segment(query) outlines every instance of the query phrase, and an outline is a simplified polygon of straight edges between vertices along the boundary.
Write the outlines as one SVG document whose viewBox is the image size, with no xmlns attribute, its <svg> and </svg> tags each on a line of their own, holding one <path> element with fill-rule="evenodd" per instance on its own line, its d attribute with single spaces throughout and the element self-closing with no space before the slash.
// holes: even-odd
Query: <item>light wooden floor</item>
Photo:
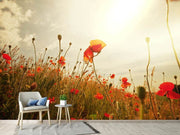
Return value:
<svg viewBox="0 0 180 135">
<path fill-rule="evenodd" d="M 88 121 L 85 121 L 101 133 L 96 135 L 140 135 L 180 135 L 180 120 L 157 120 L 159 121 L 153 120 L 148 120 L 143 121 L 133 120 L 110 120 L 112 121 L 104 120 L 86 120 Z M 0 120 L 0 135 L 13 135 L 16 127 L 17 121 L 18 120 Z M 24 120 L 23 122 L 24 124 L 35 123 L 40 122 L 37 120 Z"/>
</svg>

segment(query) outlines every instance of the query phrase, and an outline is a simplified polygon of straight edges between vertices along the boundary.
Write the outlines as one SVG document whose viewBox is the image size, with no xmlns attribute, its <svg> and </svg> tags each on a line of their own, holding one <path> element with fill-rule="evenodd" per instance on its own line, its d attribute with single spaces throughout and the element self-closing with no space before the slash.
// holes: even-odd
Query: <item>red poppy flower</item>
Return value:
<svg viewBox="0 0 180 135">
<path fill-rule="evenodd" d="M 104 116 L 108 118 L 110 117 L 110 114 L 106 113 L 104 113 Z"/>
<path fill-rule="evenodd" d="M 121 86 L 122 88 L 126 88 L 132 85 L 130 84 L 132 83 L 126 82 L 122 83 Z"/>
<path fill-rule="evenodd" d="M 0 69 L 0 74 L 2 71 L 2 69 Z"/>
<path fill-rule="evenodd" d="M 125 77 L 122 78 L 122 83 L 124 83 L 128 81 L 129 80 Z"/>
<path fill-rule="evenodd" d="M 174 84 L 170 82 L 165 82 L 161 84 L 160 83 L 159 89 L 160 87 L 160 90 L 156 92 L 156 95 L 162 96 L 166 95 L 168 98 L 173 99 L 179 99 L 180 98 L 180 94 L 178 94 L 173 91 L 174 87 Z"/>
<path fill-rule="evenodd" d="M 37 67 L 37 72 L 40 72 L 44 70 L 40 67 Z"/>
<path fill-rule="evenodd" d="M 139 108 L 135 108 L 135 111 L 138 112 L 139 110 Z"/>
<path fill-rule="evenodd" d="M 55 101 L 55 97 L 51 97 L 53 98 L 49 98 L 50 102 L 50 104 L 54 103 Z"/>
<path fill-rule="evenodd" d="M 107 82 L 105 81 L 103 81 L 104 86 Z"/>
<path fill-rule="evenodd" d="M 90 46 L 85 50 L 84 55 L 84 62 L 86 63 L 90 62 L 91 64 L 93 61 L 94 53 L 93 55 L 94 52 L 98 53 L 102 52 L 101 51 L 106 45 L 103 41 L 99 40 L 91 40 L 90 42 Z"/>
<path fill-rule="evenodd" d="M 75 91 L 75 95 L 76 95 L 80 92 L 79 91 L 77 88 Z"/>
<path fill-rule="evenodd" d="M 28 73 L 27 76 L 32 77 L 36 76 L 35 75 L 34 73 L 30 74 L 32 73 Z"/>
<path fill-rule="evenodd" d="M 71 120 L 77 120 L 75 118 L 71 117 Z"/>
<path fill-rule="evenodd" d="M 62 55 L 59 60 L 59 64 L 62 66 L 66 65 L 65 64 L 65 59 Z"/>
<path fill-rule="evenodd" d="M 52 61 L 54 60 L 49 60 L 50 63 L 54 62 Z"/>
<path fill-rule="evenodd" d="M 70 91 L 70 93 L 73 93 L 75 90 L 73 87 Z"/>
<path fill-rule="evenodd" d="M 109 77 L 112 79 L 116 78 L 115 77 L 115 74 L 113 74 Z"/>
<path fill-rule="evenodd" d="M 11 60 L 11 57 L 7 54 L 3 53 L 3 58 L 7 60 Z"/>
<path fill-rule="evenodd" d="M 177 93 L 173 91 L 168 91 L 166 96 L 171 99 L 180 99 L 180 94 Z"/>
<path fill-rule="evenodd" d="M 101 51 L 106 45 L 103 41 L 99 40 L 91 40 L 90 43 L 91 50 L 94 52 L 100 53 Z"/>
<path fill-rule="evenodd" d="M 125 97 L 129 98 L 133 96 L 131 93 L 127 93 L 126 92 Z"/>
<path fill-rule="evenodd" d="M 174 84 L 170 82 L 165 82 L 161 84 L 160 83 L 159 89 L 160 87 L 160 90 L 168 91 L 172 91 L 174 88 Z"/>
<path fill-rule="evenodd" d="M 80 76 L 76 76 L 74 77 L 78 79 L 79 77 Z"/>
<path fill-rule="evenodd" d="M 28 69 L 27 73 L 31 73 L 30 69 L 29 71 Z"/>
<path fill-rule="evenodd" d="M 86 63 L 90 62 L 91 64 L 93 62 L 93 58 L 94 56 L 93 52 L 89 46 L 85 51 L 84 54 L 84 62 Z"/>
<path fill-rule="evenodd" d="M 95 98 L 101 100 L 99 99 L 103 99 L 104 98 L 102 94 L 98 93 L 95 95 L 94 96 Z"/>
<path fill-rule="evenodd" d="M 20 68 L 23 69 L 23 65 L 21 65 Z"/>
<path fill-rule="evenodd" d="M 161 90 L 160 90 L 156 92 L 156 95 L 163 96 L 165 95 L 167 91 Z"/>
<path fill-rule="evenodd" d="M 134 102 L 134 106 L 138 106 L 140 105 L 136 102 L 135 104 Z"/>
</svg>

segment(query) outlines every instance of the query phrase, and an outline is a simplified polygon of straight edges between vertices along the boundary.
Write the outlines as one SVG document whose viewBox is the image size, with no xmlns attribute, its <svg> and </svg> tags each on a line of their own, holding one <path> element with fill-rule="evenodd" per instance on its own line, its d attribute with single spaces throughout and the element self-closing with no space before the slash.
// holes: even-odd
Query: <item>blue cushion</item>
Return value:
<svg viewBox="0 0 180 135">
<path fill-rule="evenodd" d="M 33 99 L 29 99 L 28 104 L 27 102 L 27 106 L 35 106 L 37 104 L 38 100 Z"/>
<path fill-rule="evenodd" d="M 42 97 L 44 98 L 40 98 L 36 105 L 39 106 L 45 106 L 46 105 L 47 97 Z"/>
</svg>

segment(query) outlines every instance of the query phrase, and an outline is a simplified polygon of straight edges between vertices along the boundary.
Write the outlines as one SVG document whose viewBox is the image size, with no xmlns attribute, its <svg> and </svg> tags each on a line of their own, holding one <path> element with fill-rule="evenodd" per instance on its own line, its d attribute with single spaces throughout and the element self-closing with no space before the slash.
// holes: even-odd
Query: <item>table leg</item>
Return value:
<svg viewBox="0 0 180 135">
<path fill-rule="evenodd" d="M 68 106 L 67 108 L 68 115 L 69 121 L 70 125 L 71 124 L 70 120 L 70 116 Z"/>
<path fill-rule="evenodd" d="M 58 107 L 57 117 L 57 121 L 58 123 L 59 113 L 60 108 Z"/>
<path fill-rule="evenodd" d="M 65 107 L 65 116 L 67 122 L 67 107 Z"/>
<path fill-rule="evenodd" d="M 59 124 L 60 126 L 61 118 L 62 108 L 60 107 L 59 120 Z"/>
</svg>

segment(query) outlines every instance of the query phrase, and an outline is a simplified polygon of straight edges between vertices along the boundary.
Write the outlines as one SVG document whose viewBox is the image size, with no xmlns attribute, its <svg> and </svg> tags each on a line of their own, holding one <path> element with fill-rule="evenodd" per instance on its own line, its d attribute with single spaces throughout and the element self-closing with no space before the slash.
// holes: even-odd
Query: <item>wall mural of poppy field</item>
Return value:
<svg viewBox="0 0 180 135">
<path fill-rule="evenodd" d="M 54 0 L 53 2 L 48 0 L 40 0 L 36 1 L 30 0 L 20 1 L 0 0 L 0 119 L 17 119 L 19 111 L 18 98 L 19 92 L 26 91 L 39 91 L 43 97 L 47 97 L 50 101 L 50 113 L 51 119 L 56 119 L 57 113 L 57 109 L 55 105 L 60 103 L 60 98 L 64 93 L 67 97 L 67 103 L 72 104 L 70 108 L 70 115 L 72 120 L 167 120 L 171 119 L 176 120 L 180 119 L 180 47 L 179 33 L 180 29 L 180 0 L 153 0 L 149 1 L 145 0 L 131 0 L 127 1 L 123 0 L 75 0 Z M 38 119 L 38 114 L 36 113 L 24 114 L 24 119 Z M 43 119 L 47 119 L 47 114 L 43 112 Z M 157 68 L 157 75 L 155 75 L 155 65 Z M 63 46 L 65 44 L 69 45 Z"/>
<path fill-rule="evenodd" d="M 47 50 L 46 48 L 42 58 L 37 58 L 36 49 L 36 39 L 32 37 L 32 44 L 34 48 L 34 59 L 22 56 L 18 53 L 19 48 L 5 45 L 0 51 L 0 97 L 1 101 L 0 108 L 0 119 L 17 119 L 19 110 L 18 101 L 18 93 L 21 91 L 39 91 L 43 96 L 47 96 L 50 101 L 50 111 L 51 119 L 56 119 L 57 110 L 54 106 L 55 104 L 59 104 L 59 99 L 60 95 L 65 94 L 67 95 L 68 103 L 71 103 L 73 107 L 70 110 L 71 119 L 96 119 L 100 120 L 105 119 L 144 119 L 148 120 L 153 119 L 179 119 L 180 115 L 180 85 L 174 84 L 171 82 L 164 82 L 159 86 L 159 90 L 156 92 L 151 91 L 152 86 L 150 86 L 149 77 L 146 77 L 146 82 L 144 86 L 135 86 L 132 77 L 128 78 L 125 76 L 120 79 L 120 87 L 115 87 L 111 80 L 112 80 L 117 76 L 113 73 L 106 79 L 96 72 L 95 60 L 107 44 L 100 40 L 91 40 L 89 45 L 83 53 L 83 60 L 81 63 L 79 60 L 80 55 L 78 55 L 76 63 L 72 69 L 71 72 L 66 69 L 66 55 L 73 44 L 69 43 L 68 49 L 62 52 L 61 44 L 62 36 L 58 34 L 59 48 L 59 53 L 56 58 L 50 57 L 45 59 Z M 38 118 L 37 113 L 33 114 L 26 114 L 24 118 Z M 147 45 L 150 39 L 146 38 Z M 80 49 L 78 53 L 79 54 L 84 50 Z M 42 114 L 45 119 L 47 114 Z M 177 81 L 177 75 L 173 78 Z M 148 73 L 148 64 L 147 66 L 147 75 Z M 131 75 L 131 70 L 128 71 Z M 129 92 L 130 89 L 133 92 Z"/>
</svg>

